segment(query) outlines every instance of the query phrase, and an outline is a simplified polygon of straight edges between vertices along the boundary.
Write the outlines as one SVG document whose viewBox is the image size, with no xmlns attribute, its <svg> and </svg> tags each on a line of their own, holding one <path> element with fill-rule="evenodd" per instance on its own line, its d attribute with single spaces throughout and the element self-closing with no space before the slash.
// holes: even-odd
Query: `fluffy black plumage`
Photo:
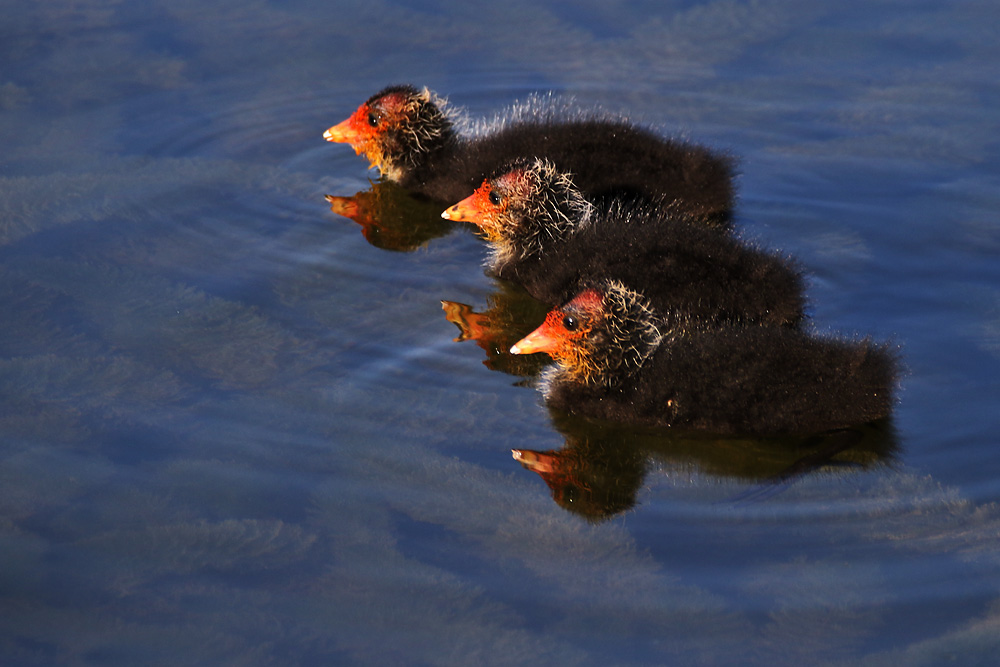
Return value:
<svg viewBox="0 0 1000 667">
<path fill-rule="evenodd" d="M 507 164 L 490 177 L 475 194 L 445 212 L 476 223 L 492 243 L 489 268 L 497 277 L 521 284 L 533 297 L 551 305 L 562 304 L 577 292 L 584 280 L 614 279 L 642 292 L 658 310 L 682 312 L 708 321 L 757 323 L 796 327 L 803 318 L 805 299 L 801 273 L 790 259 L 759 249 L 734 237 L 711 230 L 677 206 L 661 208 L 615 199 L 592 204 L 575 184 L 575 177 L 557 170 L 550 161 L 520 159 Z"/>
<path fill-rule="evenodd" d="M 370 98 L 348 119 L 325 132 L 327 140 L 350 143 L 358 153 L 365 153 L 382 175 L 424 195 L 449 204 L 469 195 L 498 164 L 526 155 L 543 156 L 575 175 L 578 186 L 590 196 L 626 196 L 674 205 L 709 224 L 729 228 L 734 197 L 734 164 L 730 157 L 692 143 L 666 138 L 621 119 L 548 105 L 528 106 L 512 112 L 476 134 L 460 135 L 444 101 L 426 89 L 406 85 L 387 87 Z"/>
<path fill-rule="evenodd" d="M 888 416 L 892 409 L 898 362 L 888 347 L 866 340 L 852 341 L 815 337 L 794 329 L 753 326 L 717 327 L 674 313 L 656 314 L 642 296 L 613 281 L 583 291 L 578 297 L 550 314 L 544 324 L 512 348 L 512 353 L 550 352 L 557 364 L 544 373 L 541 388 L 550 408 L 595 419 L 649 426 L 665 426 L 724 434 L 765 435 L 814 433 L 866 423 Z"/>
</svg>

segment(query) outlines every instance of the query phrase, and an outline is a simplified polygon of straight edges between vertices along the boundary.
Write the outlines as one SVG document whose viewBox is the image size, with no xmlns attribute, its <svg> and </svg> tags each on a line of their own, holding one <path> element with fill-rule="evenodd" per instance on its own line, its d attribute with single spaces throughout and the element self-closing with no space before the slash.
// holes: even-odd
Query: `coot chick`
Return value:
<svg viewBox="0 0 1000 667">
<path fill-rule="evenodd" d="M 594 204 L 576 184 L 574 176 L 560 170 L 548 159 L 516 159 L 497 170 L 470 196 L 444 211 L 442 217 L 475 223 L 491 243 L 489 269 L 496 276 L 522 285 L 533 297 L 550 305 L 562 304 L 577 292 L 582 280 L 614 279 L 643 292 L 657 310 L 678 310 L 707 320 L 797 326 L 803 318 L 805 299 L 801 273 L 790 259 L 758 249 L 732 236 L 709 229 L 678 207 L 659 208 L 617 199 Z"/>
<path fill-rule="evenodd" d="M 664 426 L 723 434 L 768 435 L 815 433 L 867 423 L 887 416 L 892 408 L 898 361 L 886 345 L 815 337 L 794 329 L 753 326 L 714 327 L 677 313 L 656 313 L 642 295 L 613 281 L 588 287 L 568 303 L 550 312 L 542 325 L 511 348 L 513 354 L 548 352 L 557 363 L 543 373 L 540 387 L 551 409 L 601 420 L 649 426 Z"/>
<path fill-rule="evenodd" d="M 425 88 L 420 90 L 408 84 L 387 87 L 371 97 L 344 121 L 324 131 L 327 141 L 350 144 L 359 155 L 363 153 L 384 177 L 441 202 L 454 202 L 468 195 L 499 164 L 523 155 L 541 155 L 574 174 L 578 186 L 590 196 L 630 196 L 660 203 L 673 203 L 706 223 L 729 228 L 734 196 L 732 159 L 699 145 L 664 137 L 619 118 L 552 105 L 534 104 L 512 110 L 474 134 L 458 132 L 459 120 L 443 100 Z"/>
</svg>

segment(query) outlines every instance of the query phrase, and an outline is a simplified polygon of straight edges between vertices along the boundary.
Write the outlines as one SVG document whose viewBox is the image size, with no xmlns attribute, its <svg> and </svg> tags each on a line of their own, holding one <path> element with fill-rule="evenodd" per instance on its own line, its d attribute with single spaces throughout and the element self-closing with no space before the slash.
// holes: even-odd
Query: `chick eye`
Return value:
<svg viewBox="0 0 1000 667">
<path fill-rule="evenodd" d="M 375 112 L 370 112 L 368 115 L 368 124 L 372 127 L 377 127 L 381 121 L 381 115 Z"/>
<path fill-rule="evenodd" d="M 502 201 L 502 196 L 495 190 L 491 189 L 489 193 L 488 198 L 491 204 L 495 206 L 499 206 Z"/>
<path fill-rule="evenodd" d="M 569 331 L 576 331 L 579 325 L 578 321 L 574 316 L 568 315 L 564 317 L 562 323 L 564 328 Z"/>
</svg>

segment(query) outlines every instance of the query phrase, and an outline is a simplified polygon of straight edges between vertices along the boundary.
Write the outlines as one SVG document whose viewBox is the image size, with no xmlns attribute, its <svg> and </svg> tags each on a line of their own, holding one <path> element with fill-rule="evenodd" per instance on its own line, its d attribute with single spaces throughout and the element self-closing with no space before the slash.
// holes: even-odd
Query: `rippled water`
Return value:
<svg viewBox="0 0 1000 667">
<path fill-rule="evenodd" d="M 1000 264 L 997 11 L 991 2 L 945 4 L 755 2 L 434 4 L 373 2 L 346 8 L 327 3 L 53 2 L 7 6 L 0 34 L 0 308 L 0 662 L 7 664 L 941 664 L 991 664 L 1000 648 L 1000 410 Z M 437 208 L 374 179 L 349 148 L 323 143 L 321 133 L 378 88 L 403 80 L 430 86 L 480 119 L 536 91 L 552 91 L 730 151 L 741 158 L 739 224 L 744 236 L 795 254 L 808 270 L 815 329 L 895 341 L 907 365 L 894 418 L 833 459 L 822 455 L 825 443 L 695 437 L 599 428 L 549 416 L 530 383 L 540 364 L 498 353 L 543 316 L 537 303 L 482 274 L 483 244 L 464 227 L 440 221 Z M 498 340 L 460 340 L 484 312 L 503 325 Z M 364 226 L 336 213 L 323 195 L 356 195 Z"/>
</svg>

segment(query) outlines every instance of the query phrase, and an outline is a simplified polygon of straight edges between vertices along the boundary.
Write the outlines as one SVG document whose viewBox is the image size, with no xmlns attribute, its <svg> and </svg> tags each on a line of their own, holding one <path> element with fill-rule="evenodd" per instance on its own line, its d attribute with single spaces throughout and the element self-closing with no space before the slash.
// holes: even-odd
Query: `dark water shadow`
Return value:
<svg viewBox="0 0 1000 667">
<path fill-rule="evenodd" d="M 719 502 L 735 504 L 763 501 L 781 492 L 805 476 L 832 469 L 861 471 L 892 465 L 899 452 L 898 436 L 891 418 L 852 428 L 805 436 L 761 437 L 721 437 L 699 433 L 678 433 L 595 422 L 551 411 L 553 427 L 566 439 L 562 449 L 544 451 L 513 449 L 513 457 L 526 469 L 537 473 L 549 487 L 554 501 L 561 507 L 592 522 L 601 522 L 636 506 L 638 493 L 648 473 L 655 468 L 696 470 L 703 474 L 754 485 L 745 492 Z"/>
<path fill-rule="evenodd" d="M 473 306 L 453 301 L 441 300 L 446 319 L 458 327 L 459 335 L 454 338 L 454 342 L 473 341 L 487 354 L 483 363 L 487 368 L 519 377 L 534 377 L 551 361 L 545 355 L 514 355 L 509 352 L 511 346 L 541 324 L 549 310 L 548 306 L 536 300 L 518 285 L 494 278 L 495 291 L 487 297 L 487 307 L 481 311 L 476 311 Z"/>
<path fill-rule="evenodd" d="M 358 192 L 352 196 L 324 195 L 333 212 L 352 220 L 361 226 L 363 235 L 370 244 L 384 250 L 403 252 L 410 252 L 425 245 L 433 239 L 447 235 L 460 224 L 442 218 L 441 214 L 444 209 L 440 203 L 414 194 L 393 182 L 381 180 L 371 183 L 370 190 Z"/>
</svg>

